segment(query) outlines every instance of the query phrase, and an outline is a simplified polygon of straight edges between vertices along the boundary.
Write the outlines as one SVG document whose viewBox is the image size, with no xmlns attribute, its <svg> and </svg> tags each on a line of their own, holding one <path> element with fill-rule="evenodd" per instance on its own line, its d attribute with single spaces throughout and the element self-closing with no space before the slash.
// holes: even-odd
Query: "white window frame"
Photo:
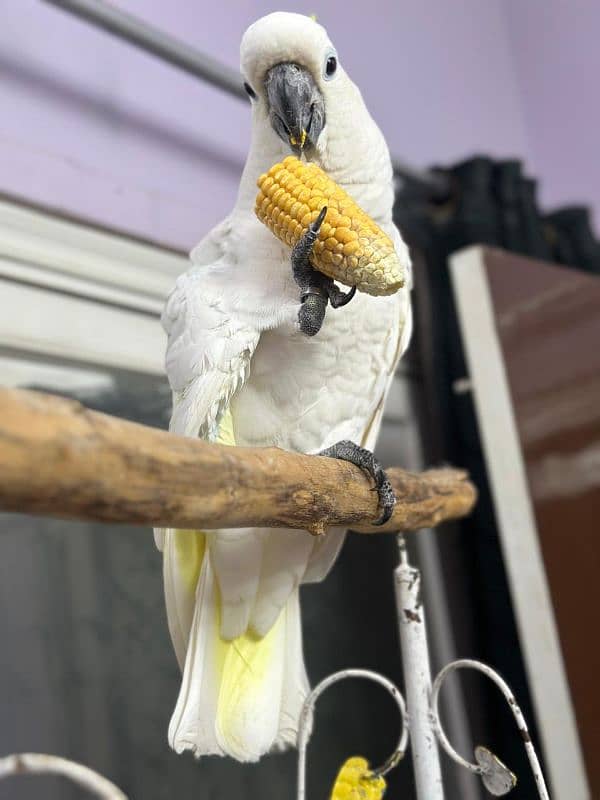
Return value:
<svg viewBox="0 0 600 800">
<path fill-rule="evenodd" d="M 150 375 L 164 375 L 165 338 L 159 320 L 164 301 L 177 276 L 188 268 L 187 256 L 78 223 L 0 198 L 0 384 L 13 382 L 10 376 L 22 375 L 27 363 L 55 363 L 125 370 Z"/>
</svg>

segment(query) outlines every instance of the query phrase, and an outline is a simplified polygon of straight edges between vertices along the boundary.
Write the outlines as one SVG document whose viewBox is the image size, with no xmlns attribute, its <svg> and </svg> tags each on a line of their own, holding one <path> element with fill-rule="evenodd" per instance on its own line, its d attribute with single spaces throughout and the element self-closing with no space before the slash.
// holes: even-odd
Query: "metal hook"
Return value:
<svg viewBox="0 0 600 800">
<path fill-rule="evenodd" d="M 305 800 L 306 794 L 306 755 L 308 743 L 312 732 L 315 705 L 317 700 L 322 693 L 333 684 L 348 678 L 361 678 L 374 681 L 384 687 L 394 699 L 400 711 L 402 722 L 402 731 L 396 749 L 383 765 L 371 771 L 373 777 L 382 777 L 395 767 L 404 756 L 408 740 L 408 729 L 406 708 L 403 696 L 394 683 L 381 675 L 370 670 L 356 669 L 346 669 L 333 674 L 324 679 L 315 687 L 305 700 L 300 716 L 298 738 L 298 779 L 297 800 Z"/>
<path fill-rule="evenodd" d="M 444 680 L 450 673 L 462 668 L 471 668 L 483 673 L 497 685 L 508 703 L 519 728 L 519 732 L 523 741 L 541 800 L 550 800 L 543 774 L 522 713 L 509 687 L 496 671 L 490 667 L 476 660 L 464 659 L 453 662 L 442 669 L 436 677 L 432 687 L 431 698 L 431 707 L 434 729 L 441 746 L 456 763 L 481 776 L 485 788 L 494 796 L 502 796 L 511 791 L 516 784 L 516 776 L 487 748 L 479 746 L 475 749 L 476 764 L 467 761 L 454 750 L 443 729 L 439 715 L 439 693 Z"/>
</svg>

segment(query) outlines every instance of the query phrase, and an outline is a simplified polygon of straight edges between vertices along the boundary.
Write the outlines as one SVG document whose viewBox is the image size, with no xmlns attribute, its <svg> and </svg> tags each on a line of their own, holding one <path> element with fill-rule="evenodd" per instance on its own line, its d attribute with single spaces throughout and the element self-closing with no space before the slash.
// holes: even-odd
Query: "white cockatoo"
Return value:
<svg viewBox="0 0 600 800">
<path fill-rule="evenodd" d="M 410 274 L 408 251 L 392 221 L 393 189 L 390 157 L 384 138 L 367 110 L 360 93 L 344 71 L 325 29 L 308 16 L 277 12 L 260 19 L 245 32 L 241 45 L 241 67 L 252 102 L 252 138 L 235 208 L 191 252 L 191 268 L 177 280 L 162 317 L 168 337 L 166 367 L 173 394 L 172 432 L 231 445 L 274 446 L 305 453 L 322 452 L 357 462 L 375 477 L 385 517 L 389 516 L 393 502 L 385 475 L 367 450 L 373 449 L 394 370 L 410 338 L 411 316 L 408 285 L 393 296 L 375 297 L 358 293 L 346 307 L 330 311 L 311 328 L 312 300 L 323 311 L 327 303 L 319 286 L 306 286 L 300 301 L 297 263 L 292 270 L 290 251 L 255 217 L 256 178 L 292 151 L 317 164 L 361 206 L 393 240 L 404 270 Z M 165 593 L 170 634 L 184 676 L 169 730 L 169 743 L 178 752 L 229 755 L 241 761 L 255 761 L 271 749 L 295 743 L 300 710 L 309 688 L 303 658 L 299 601 L 299 584 L 323 580 L 333 564 L 344 540 L 344 530 L 332 530 L 319 538 L 303 531 L 252 528 L 206 532 L 169 529 L 156 531 L 157 544 L 163 552 Z"/>
</svg>

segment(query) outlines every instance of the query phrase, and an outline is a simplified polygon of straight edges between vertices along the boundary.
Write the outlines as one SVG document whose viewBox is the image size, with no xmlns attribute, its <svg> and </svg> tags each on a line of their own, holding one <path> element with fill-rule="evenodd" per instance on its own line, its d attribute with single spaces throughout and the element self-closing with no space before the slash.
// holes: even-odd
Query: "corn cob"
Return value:
<svg viewBox="0 0 600 800">
<path fill-rule="evenodd" d="M 259 190 L 256 200 L 255 211 L 259 219 L 283 242 L 293 247 L 324 206 L 328 210 L 312 251 L 311 262 L 316 269 L 342 283 L 372 295 L 391 295 L 404 285 L 403 271 L 392 241 L 346 192 L 333 181 L 315 164 L 302 162 L 294 156 L 290 156 L 275 165 L 257 180 Z"/>
<path fill-rule="evenodd" d="M 386 787 L 386 783 L 383 777 L 373 777 L 369 770 L 369 763 L 362 757 L 352 757 L 345 762 L 338 774 L 331 795 L 331 800 L 382 800 Z"/>
</svg>

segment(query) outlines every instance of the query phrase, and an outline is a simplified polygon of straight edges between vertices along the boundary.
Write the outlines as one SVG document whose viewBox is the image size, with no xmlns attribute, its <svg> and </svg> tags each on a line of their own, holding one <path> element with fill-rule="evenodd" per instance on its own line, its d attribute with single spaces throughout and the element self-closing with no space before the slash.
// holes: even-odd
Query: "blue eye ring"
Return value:
<svg viewBox="0 0 600 800">
<path fill-rule="evenodd" d="M 323 65 L 323 78 L 328 81 L 332 80 L 337 73 L 338 63 L 338 58 L 335 50 L 331 49 L 326 53 Z"/>
</svg>

